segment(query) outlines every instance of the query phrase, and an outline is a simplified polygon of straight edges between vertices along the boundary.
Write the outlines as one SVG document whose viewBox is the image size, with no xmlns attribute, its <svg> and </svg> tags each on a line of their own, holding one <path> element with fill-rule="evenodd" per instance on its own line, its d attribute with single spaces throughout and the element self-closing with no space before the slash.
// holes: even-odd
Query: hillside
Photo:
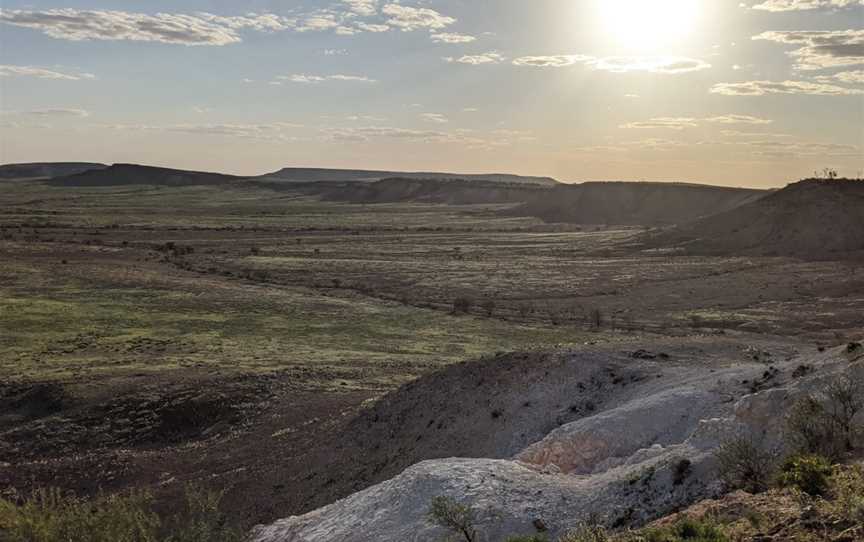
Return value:
<svg viewBox="0 0 864 542">
<path fill-rule="evenodd" d="M 46 162 L 44 163 L 28 163 L 6 164 L 0 165 L 0 179 L 31 178 L 57 177 L 76 174 L 92 170 L 103 169 L 109 166 L 100 163 L 78 162 Z"/>
<path fill-rule="evenodd" d="M 456 205 L 477 204 L 512 203 L 524 202 L 533 197 L 538 193 L 548 191 L 546 187 L 530 184 L 518 184 L 479 180 L 475 181 L 459 179 L 426 179 L 390 178 L 370 183 L 317 183 L 316 189 L 324 199 L 356 203 L 379 203 L 420 202 Z"/>
<path fill-rule="evenodd" d="M 791 185 L 764 198 L 731 210 L 662 232 L 647 238 L 648 245 L 681 247 L 693 253 L 783 255 L 811 258 L 829 257 L 833 254 L 864 250 L 864 180 L 832 180 L 808 179 Z"/>
<path fill-rule="evenodd" d="M 365 170 L 353 170 L 314 168 L 285 168 L 276 172 L 260 176 L 264 178 L 296 182 L 373 182 L 388 178 L 419 179 L 437 179 L 442 180 L 453 179 L 473 181 L 487 181 L 516 184 L 536 184 L 552 186 L 559 184 L 555 179 L 548 177 L 522 176 L 509 174 L 462 174 L 431 172 L 408 172 Z"/>
<path fill-rule="evenodd" d="M 199 172 L 130 164 L 115 164 L 104 169 L 93 170 L 52 179 L 48 182 L 54 185 L 72 187 L 120 186 L 132 185 L 178 186 L 222 185 L 243 179 L 239 177 L 217 173 Z"/>
<path fill-rule="evenodd" d="M 634 225 L 654 226 L 684 223 L 702 217 L 729 210 L 762 197 L 767 193 L 760 190 L 699 185 L 668 183 L 592 182 L 583 184 L 559 186 L 546 192 L 539 193 L 532 199 L 507 213 L 516 216 L 530 216 L 539 218 L 547 222 L 562 222 L 583 224 Z"/>
</svg>

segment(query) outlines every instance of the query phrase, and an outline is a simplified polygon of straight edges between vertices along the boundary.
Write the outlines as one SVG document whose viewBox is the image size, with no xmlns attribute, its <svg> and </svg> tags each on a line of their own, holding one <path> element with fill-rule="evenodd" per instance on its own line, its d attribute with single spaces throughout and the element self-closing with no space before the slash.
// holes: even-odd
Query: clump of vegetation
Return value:
<svg viewBox="0 0 864 542">
<path fill-rule="evenodd" d="M 854 444 L 859 428 L 855 427 L 854 420 L 859 412 L 864 411 L 864 382 L 860 379 L 843 376 L 831 380 L 820 393 L 806 396 L 797 402 L 792 408 L 786 420 L 791 445 L 800 453 L 821 455 L 835 461 L 854 448 Z"/>
<path fill-rule="evenodd" d="M 459 503 L 452 498 L 444 496 L 433 497 L 428 514 L 429 519 L 435 524 L 457 534 L 467 542 L 476 542 L 478 539 L 478 534 L 475 527 L 476 517 L 475 511 L 469 506 Z"/>
<path fill-rule="evenodd" d="M 533 535 L 521 535 L 508 537 L 504 542 L 549 542 L 549 539 L 545 535 L 539 534 Z"/>
<path fill-rule="evenodd" d="M 67 495 L 57 489 L 40 490 L 20 504 L 0 498 L 0 539 L 4 542 L 241 542 L 246 537 L 242 531 L 229 525 L 219 510 L 222 493 L 207 491 L 191 486 L 186 489 L 186 504 L 171 517 L 162 518 L 154 511 L 152 495 L 145 491 L 133 491 L 89 500 Z"/>
<path fill-rule="evenodd" d="M 739 437 L 724 442 L 714 454 L 717 460 L 720 479 L 731 489 L 742 489 L 751 493 L 759 493 L 768 489 L 776 468 L 778 454 L 765 448 L 751 439 Z"/>
<path fill-rule="evenodd" d="M 657 529 L 650 529 L 640 538 L 646 542 L 729 542 L 730 540 L 719 526 L 713 522 L 705 519 L 684 518 L 671 526 Z"/>
<path fill-rule="evenodd" d="M 781 467 L 778 481 L 781 486 L 788 487 L 794 487 L 812 496 L 822 496 L 827 493 L 829 486 L 829 480 L 834 470 L 832 463 L 826 458 L 822 456 L 809 454 L 811 455 L 797 455 L 787 458 Z"/>
<path fill-rule="evenodd" d="M 600 525 L 590 524 L 582 524 L 569 532 L 559 539 L 559 542 L 612 542 L 612 537 L 606 529 Z"/>
<path fill-rule="evenodd" d="M 831 516 L 841 521 L 855 525 L 864 525 L 864 466 L 857 465 L 847 468 L 837 469 L 829 481 L 831 499 L 822 501 L 822 508 Z"/>
</svg>

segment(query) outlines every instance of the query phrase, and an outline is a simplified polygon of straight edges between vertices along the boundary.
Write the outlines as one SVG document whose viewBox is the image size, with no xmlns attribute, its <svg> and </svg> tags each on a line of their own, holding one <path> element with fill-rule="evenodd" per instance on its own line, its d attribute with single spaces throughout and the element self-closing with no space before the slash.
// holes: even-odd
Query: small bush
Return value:
<svg viewBox="0 0 864 542">
<path fill-rule="evenodd" d="M 429 519 L 435 524 L 451 531 L 464 538 L 465 542 L 474 542 L 478 540 L 478 536 L 474 524 L 476 520 L 474 511 L 471 507 L 459 503 L 450 497 L 438 496 L 433 499 L 428 514 Z"/>
<path fill-rule="evenodd" d="M 777 458 L 776 454 L 765 449 L 750 439 L 742 438 L 736 438 L 722 444 L 715 453 L 718 465 L 720 479 L 729 487 L 733 489 L 741 489 L 753 493 L 757 493 L 767 490 L 776 468 Z"/>
<path fill-rule="evenodd" d="M 691 518 L 684 518 L 672 526 L 664 528 L 648 530 L 644 538 L 645 542 L 730 542 L 730 539 L 725 535 L 720 527 L 714 523 L 706 520 L 699 520 Z"/>
<path fill-rule="evenodd" d="M 164 521 L 153 510 L 153 497 L 146 491 L 135 491 L 88 500 L 66 495 L 57 489 L 39 490 L 21 505 L 0 498 L 0 541 L 5 542 L 241 542 L 246 537 L 242 530 L 231 527 L 218 509 L 223 493 L 211 492 L 190 486 L 186 490 L 185 503 L 174 515 Z"/>
<path fill-rule="evenodd" d="M 784 487 L 794 487 L 812 496 L 822 496 L 827 493 L 829 486 L 829 480 L 834 470 L 830 461 L 826 457 L 815 455 L 795 455 L 784 461 L 777 481 Z"/>
<path fill-rule="evenodd" d="M 21 506 L 5 500 L 0 500 L 0 538 L 5 542 L 157 542 L 156 533 L 160 523 L 158 516 L 151 509 L 152 497 L 144 492 L 134 492 L 124 495 L 111 496 L 89 501 L 64 495 L 59 489 L 39 490 Z"/>
<path fill-rule="evenodd" d="M 584 524 L 569 532 L 559 539 L 559 542 L 612 542 L 612 538 L 605 528 L 601 526 L 589 524 Z"/>
<path fill-rule="evenodd" d="M 504 542 L 549 542 L 547 536 L 539 534 L 534 535 L 530 535 L 512 536 L 507 538 Z"/>
<path fill-rule="evenodd" d="M 834 379 L 828 383 L 818 395 L 809 395 L 796 402 L 786 419 L 786 425 L 792 446 L 800 453 L 822 455 L 835 461 L 852 449 L 859 430 L 853 423 L 854 418 L 864 409 L 864 383 L 859 379 L 853 379 L 843 376 Z"/>
<path fill-rule="evenodd" d="M 829 514 L 842 521 L 854 524 L 864 524 L 864 467 L 857 465 L 849 468 L 837 469 L 830 481 L 830 500 L 823 503 Z"/>
</svg>

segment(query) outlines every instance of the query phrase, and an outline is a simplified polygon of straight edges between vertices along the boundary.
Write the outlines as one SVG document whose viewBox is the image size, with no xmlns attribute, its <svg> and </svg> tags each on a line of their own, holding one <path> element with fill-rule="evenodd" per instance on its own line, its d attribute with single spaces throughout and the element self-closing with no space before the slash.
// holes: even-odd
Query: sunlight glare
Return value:
<svg viewBox="0 0 864 542">
<path fill-rule="evenodd" d="M 701 2 L 697 0 L 597 0 L 597 7 L 604 32 L 619 44 L 632 47 L 653 48 L 675 44 L 679 42 L 694 30 L 699 18 Z"/>
</svg>

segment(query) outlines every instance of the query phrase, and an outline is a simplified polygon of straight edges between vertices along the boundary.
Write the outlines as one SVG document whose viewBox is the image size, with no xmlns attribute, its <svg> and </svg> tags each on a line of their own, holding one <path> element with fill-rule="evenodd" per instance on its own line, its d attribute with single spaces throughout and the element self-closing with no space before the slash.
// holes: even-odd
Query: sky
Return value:
<svg viewBox="0 0 864 542">
<path fill-rule="evenodd" d="M 546 175 L 568 182 L 599 180 L 678 181 L 775 188 L 830 167 L 847 176 L 864 176 L 864 0 L 147 0 L 0 0 L 0 163 L 43 161 L 127 162 L 250 175 L 292 166 Z"/>
</svg>

